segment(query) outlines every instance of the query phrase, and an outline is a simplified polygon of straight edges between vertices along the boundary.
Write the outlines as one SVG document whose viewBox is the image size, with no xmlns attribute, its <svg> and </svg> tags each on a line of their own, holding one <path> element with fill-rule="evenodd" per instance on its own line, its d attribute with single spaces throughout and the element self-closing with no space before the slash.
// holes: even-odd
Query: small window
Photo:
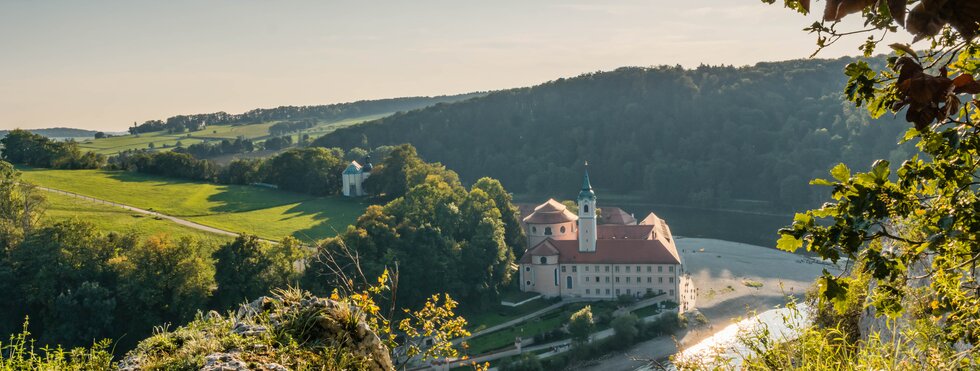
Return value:
<svg viewBox="0 0 980 371">
<path fill-rule="evenodd" d="M 547 235 L 552 235 L 552 231 L 551 227 L 545 227 L 544 234 Z"/>
<path fill-rule="evenodd" d="M 669 272 L 674 272 L 674 266 L 669 266 Z"/>
<path fill-rule="evenodd" d="M 525 269 L 526 272 L 530 272 L 531 269 L 530 266 L 526 266 Z"/>
<path fill-rule="evenodd" d="M 640 273 L 639 272 L 641 271 L 641 267 L 640 266 L 636 266 L 636 272 Z"/>
<path fill-rule="evenodd" d="M 610 271 L 610 267 L 609 266 L 605 266 L 605 272 L 609 272 Z"/>
<path fill-rule="evenodd" d="M 652 271 L 652 267 L 651 266 L 648 266 L 647 265 L 646 270 L 648 273 Z"/>
<path fill-rule="evenodd" d="M 536 227 L 532 226 L 531 230 L 532 230 L 533 233 L 537 233 L 537 231 Z"/>
<path fill-rule="evenodd" d="M 540 264 L 546 264 L 547 262 L 547 261 L 546 257 L 540 257 L 539 262 L 540 260 Z"/>
<path fill-rule="evenodd" d="M 658 266 L 657 269 L 658 267 L 658 272 L 663 272 L 663 266 Z"/>
<path fill-rule="evenodd" d="M 595 281 L 596 283 L 600 282 L 600 277 L 598 276 L 595 277 Z M 608 281 L 608 276 L 607 279 Z"/>
<path fill-rule="evenodd" d="M 570 276 L 566 276 L 566 283 L 567 289 L 572 289 L 572 277 Z"/>
<path fill-rule="evenodd" d="M 675 290 L 671 289 L 669 291 L 669 296 L 674 296 L 674 291 Z"/>
<path fill-rule="evenodd" d="M 561 266 L 561 272 L 565 273 L 566 271 L 566 266 Z"/>
<path fill-rule="evenodd" d="M 572 266 L 572 270 L 573 274 L 575 272 L 577 272 L 577 266 Z"/>
<path fill-rule="evenodd" d="M 647 277 L 647 283 L 651 283 L 652 281 L 652 277 Z"/>
<path fill-rule="evenodd" d="M 630 267 L 628 266 L 625 267 L 625 272 L 629 273 L 630 271 Z"/>
<path fill-rule="evenodd" d="M 615 266 L 614 269 L 615 272 L 619 272 L 620 271 L 619 267 L 620 268 L 619 266 Z"/>
<path fill-rule="evenodd" d="M 595 272 L 599 272 L 600 270 L 599 266 L 598 265 L 594 266 L 594 268 Z"/>
<path fill-rule="evenodd" d="M 608 283 L 610 282 L 610 277 L 608 276 L 605 277 L 605 282 Z"/>
<path fill-rule="evenodd" d="M 584 206 L 584 211 L 585 213 L 589 213 L 589 206 L 590 205 L 586 204 Z"/>
<path fill-rule="evenodd" d="M 615 291 L 617 296 L 618 295 L 620 294 L 620 289 L 616 289 Z"/>
<path fill-rule="evenodd" d="M 660 289 L 659 292 L 659 294 L 664 294 L 664 290 Z"/>
<path fill-rule="evenodd" d="M 610 295 L 610 289 L 606 289 L 605 292 L 606 295 Z"/>
<path fill-rule="evenodd" d="M 615 277 L 615 282 L 618 283 L 620 282 L 620 277 Z"/>
<path fill-rule="evenodd" d="M 629 295 L 631 294 L 631 290 L 630 289 L 626 289 L 626 294 Z"/>
<path fill-rule="evenodd" d="M 530 286 L 531 285 L 531 281 L 526 281 L 526 286 Z"/>
<path fill-rule="evenodd" d="M 658 277 L 658 283 L 663 283 L 663 277 Z"/>
<path fill-rule="evenodd" d="M 589 271 L 589 267 L 588 266 L 584 266 L 584 271 L 587 272 Z"/>
<path fill-rule="evenodd" d="M 585 291 L 586 295 L 589 295 L 590 293 L 590 289 L 586 289 Z"/>
<path fill-rule="evenodd" d="M 674 277 L 669 277 L 669 283 L 674 283 Z"/>
</svg>

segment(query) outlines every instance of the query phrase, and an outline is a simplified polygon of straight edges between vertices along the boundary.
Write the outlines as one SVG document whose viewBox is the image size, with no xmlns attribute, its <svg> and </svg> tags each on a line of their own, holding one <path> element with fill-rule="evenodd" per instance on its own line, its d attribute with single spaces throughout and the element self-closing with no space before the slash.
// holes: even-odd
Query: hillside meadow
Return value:
<svg viewBox="0 0 980 371">
<path fill-rule="evenodd" d="M 282 120 L 276 120 L 258 123 L 239 125 L 211 125 L 202 130 L 182 133 L 170 133 L 166 131 L 160 131 L 130 135 L 115 136 L 101 139 L 91 139 L 79 142 L 79 147 L 83 150 L 105 155 L 113 155 L 125 150 L 138 149 L 148 149 L 152 142 L 154 150 L 165 151 L 177 146 L 178 142 L 185 147 L 193 144 L 212 141 L 233 140 L 239 137 L 259 142 L 270 137 L 269 128 Z M 338 129 L 389 116 L 393 113 L 375 114 L 337 120 L 318 120 L 317 125 L 293 134 L 294 143 L 298 141 L 303 134 L 308 134 L 312 138 L 316 138 Z"/>
<path fill-rule="evenodd" d="M 313 241 L 334 235 L 339 231 L 343 231 L 362 214 L 367 205 L 365 201 L 345 198 L 339 196 L 321 197 L 251 186 L 210 184 L 121 171 L 85 170 L 58 170 L 21 168 L 23 179 L 40 186 L 66 191 L 158 212 L 212 227 L 239 233 L 250 233 L 266 239 L 277 240 L 289 235 L 304 241 Z M 102 208 L 92 209 L 97 205 L 79 200 L 60 200 L 61 196 L 46 193 L 54 202 L 51 208 L 57 216 L 97 214 L 92 220 L 112 230 L 125 230 L 133 223 L 131 213 L 120 210 L 121 214 L 107 213 Z M 166 229 L 161 225 L 154 225 L 145 228 Z"/>
</svg>

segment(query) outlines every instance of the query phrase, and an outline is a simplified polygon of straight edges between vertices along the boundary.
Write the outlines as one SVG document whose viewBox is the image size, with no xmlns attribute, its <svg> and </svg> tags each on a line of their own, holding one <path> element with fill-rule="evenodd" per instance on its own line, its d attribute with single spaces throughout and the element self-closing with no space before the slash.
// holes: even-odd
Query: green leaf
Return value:
<svg viewBox="0 0 980 371">
<path fill-rule="evenodd" d="M 873 163 L 871 172 L 878 181 L 883 183 L 887 181 L 890 173 L 889 164 L 888 160 L 877 160 Z"/>
<path fill-rule="evenodd" d="M 830 173 L 833 177 L 840 182 L 846 182 L 850 177 L 850 170 L 844 163 L 839 163 L 831 169 Z"/>
<path fill-rule="evenodd" d="M 789 252 L 793 252 L 802 247 L 803 241 L 789 234 L 782 234 L 777 243 L 777 249 Z"/>
<path fill-rule="evenodd" d="M 818 179 L 814 179 L 809 182 L 810 185 L 831 186 L 835 185 L 835 183 L 825 179 L 816 178 Z"/>
</svg>

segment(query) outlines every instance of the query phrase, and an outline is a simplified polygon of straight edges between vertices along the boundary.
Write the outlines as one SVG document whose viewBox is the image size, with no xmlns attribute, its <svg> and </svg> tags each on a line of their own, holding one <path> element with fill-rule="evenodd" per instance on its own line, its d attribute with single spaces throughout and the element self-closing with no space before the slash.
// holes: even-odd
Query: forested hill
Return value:
<svg viewBox="0 0 980 371">
<path fill-rule="evenodd" d="M 872 121 L 864 111 L 842 101 L 841 91 L 846 81 L 842 69 L 851 59 L 801 60 L 759 64 L 747 67 L 649 68 L 628 67 L 549 82 L 538 86 L 499 91 L 480 98 L 408 112 L 340 130 L 319 139 L 313 144 L 330 147 L 375 146 L 407 142 L 413 144 L 426 160 L 442 162 L 470 183 L 483 175 L 500 179 L 509 191 L 539 195 L 571 196 L 581 177 L 583 161 L 589 161 L 594 186 L 607 194 L 633 194 L 653 202 L 706 206 L 729 206 L 737 200 L 755 200 L 776 210 L 796 209 L 817 203 L 825 192 L 806 185 L 813 177 L 825 177 L 833 163 L 843 161 L 862 170 L 876 157 L 904 158 L 910 147 L 898 148 L 897 140 L 907 127 L 890 117 Z"/>
</svg>

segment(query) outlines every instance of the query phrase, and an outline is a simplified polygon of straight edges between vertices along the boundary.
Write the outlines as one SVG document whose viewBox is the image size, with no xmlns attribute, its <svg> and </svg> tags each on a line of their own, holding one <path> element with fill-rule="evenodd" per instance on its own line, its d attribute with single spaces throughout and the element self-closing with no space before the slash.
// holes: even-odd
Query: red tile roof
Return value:
<svg viewBox="0 0 980 371">
<path fill-rule="evenodd" d="M 631 215 L 622 209 L 617 207 L 601 207 L 601 222 L 604 224 L 629 225 L 633 225 L 637 224 L 636 219 Z"/>
<path fill-rule="evenodd" d="M 577 215 L 567 210 L 566 206 L 553 199 L 550 199 L 546 202 L 536 207 L 532 213 L 523 219 L 524 223 L 541 224 L 547 224 L 560 223 L 574 221 L 578 219 Z"/>
<path fill-rule="evenodd" d="M 554 240 L 548 239 L 528 251 L 518 262 L 524 264 L 530 264 L 533 256 L 554 255 L 551 250 L 557 251 L 560 264 L 680 264 L 680 258 L 674 246 L 665 244 L 660 240 L 626 239 L 617 239 L 597 240 L 596 252 L 579 252 L 578 240 Z"/>
<path fill-rule="evenodd" d="M 639 239 L 644 240 L 650 238 L 655 226 L 651 225 L 617 225 L 608 224 L 597 226 L 597 240 L 608 239 Z"/>
</svg>

